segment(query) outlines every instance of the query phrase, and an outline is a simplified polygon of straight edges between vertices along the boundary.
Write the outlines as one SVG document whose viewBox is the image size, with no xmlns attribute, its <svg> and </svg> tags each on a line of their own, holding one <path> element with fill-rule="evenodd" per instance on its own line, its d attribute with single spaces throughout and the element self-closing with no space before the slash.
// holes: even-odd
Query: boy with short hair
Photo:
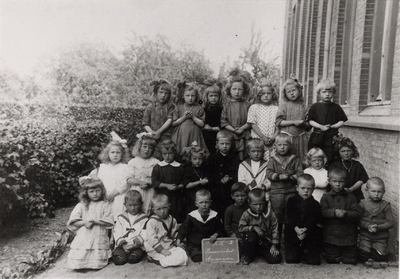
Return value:
<svg viewBox="0 0 400 279">
<path fill-rule="evenodd" d="M 143 213 L 141 208 L 143 203 L 142 198 L 139 192 L 135 190 L 130 190 L 125 194 L 124 204 L 126 208 L 126 211 L 118 216 L 114 228 L 113 234 L 115 241 L 116 247 L 112 254 L 112 258 L 115 265 L 123 265 L 130 262 L 131 264 L 138 263 L 143 257 L 145 253 L 144 250 L 144 240 L 140 234 L 144 225 L 148 219 L 147 215 Z"/>
<path fill-rule="evenodd" d="M 223 236 L 223 226 L 217 212 L 210 209 L 212 201 L 210 191 L 203 189 L 201 189 L 196 192 L 196 199 L 195 204 L 198 209 L 189 213 L 186 219 L 179 228 L 177 239 L 177 245 L 182 247 L 184 238 L 186 237 L 186 248 L 193 262 L 202 262 L 202 254 L 201 243 L 203 238 L 210 238 L 210 242 L 213 243 L 217 240 L 217 237 Z"/>
<path fill-rule="evenodd" d="M 278 219 L 279 227 L 279 236 L 281 234 L 286 213 L 286 205 L 289 198 L 295 195 L 296 191 L 295 184 L 296 186 L 296 180 L 299 175 L 303 173 L 303 169 L 299 158 L 291 152 L 291 136 L 284 133 L 279 133 L 275 140 L 276 154 L 271 157 L 268 163 L 266 173 L 267 178 L 271 181 L 270 190 L 270 201 L 272 209 Z"/>
<path fill-rule="evenodd" d="M 255 188 L 261 188 L 266 190 L 267 185 L 269 188 L 270 181 L 266 178 L 266 174 L 267 162 L 263 158 L 265 147 L 264 143 L 259 139 L 251 139 L 247 141 L 246 148 L 249 158 L 244 161 L 240 163 L 238 171 L 238 181 L 246 184 L 249 191 Z"/>
<path fill-rule="evenodd" d="M 144 245 L 145 246 L 149 261 L 160 265 L 164 267 L 186 265 L 188 258 L 185 250 L 180 247 L 176 247 L 174 244 L 174 237 L 177 231 L 177 221 L 169 213 L 170 204 L 167 196 L 163 194 L 157 194 L 152 200 L 152 211 L 155 213 L 149 219 L 143 228 L 143 232 L 145 240 Z"/>
<path fill-rule="evenodd" d="M 308 112 L 307 119 L 312 127 L 314 127 L 308 143 L 308 150 L 317 147 L 323 150 L 328 159 L 328 164 L 334 160 L 334 156 L 333 137 L 339 133 L 338 129 L 344 125 L 344 122 L 348 120 L 346 115 L 340 105 L 332 102 L 332 98 L 336 92 L 336 85 L 332 79 L 323 79 L 317 85 L 316 90 L 321 102 L 313 103 Z"/>
<path fill-rule="evenodd" d="M 273 264 L 281 262 L 282 258 L 277 246 L 279 245 L 278 221 L 267 200 L 266 199 L 266 193 L 262 189 L 256 188 L 249 192 L 248 197 L 249 209 L 244 212 L 239 222 L 239 231 L 242 235 L 243 247 L 243 255 L 241 259 L 242 264 L 247 265 L 251 263 L 255 257 L 256 253 L 260 253 L 265 258 L 268 263 Z"/>
<path fill-rule="evenodd" d="M 321 218 L 321 211 L 320 204 L 316 201 L 312 195 L 315 187 L 315 180 L 310 174 L 302 174 L 297 179 L 297 187 L 296 185 L 297 194 L 289 199 L 287 205 L 287 220 L 285 224 L 285 258 L 287 263 L 300 263 L 302 256 L 308 264 L 319 265 L 320 263 L 321 232 L 317 225 Z"/>
<path fill-rule="evenodd" d="M 228 236 L 231 237 L 241 238 L 238 228 L 239 222 L 242 215 L 248 208 L 247 197 L 247 187 L 244 183 L 240 182 L 236 182 L 231 189 L 231 196 L 235 203 L 227 208 L 225 212 L 224 225 L 225 231 Z"/>
<path fill-rule="evenodd" d="M 344 190 L 347 176 L 347 171 L 337 168 L 333 168 L 328 172 L 329 182 L 331 186 L 331 191 L 324 194 L 321 199 L 320 204 L 324 221 L 323 236 L 325 256 L 327 263 L 334 263 L 355 264 L 357 259 L 357 253 L 356 249 L 357 241 L 357 229 L 359 220 L 362 214 L 362 211 L 354 195 Z"/>
<path fill-rule="evenodd" d="M 360 228 L 360 240 L 358 254 L 358 259 L 360 262 L 364 262 L 370 258 L 376 261 L 387 261 L 387 243 L 390 235 L 388 230 L 394 227 L 393 215 L 390 203 L 385 201 L 382 199 L 385 192 L 385 184 L 379 177 L 374 177 L 367 180 L 366 189 L 368 194 L 368 198 L 360 201 L 360 206 L 363 212 L 362 217 L 359 224 Z"/>
</svg>

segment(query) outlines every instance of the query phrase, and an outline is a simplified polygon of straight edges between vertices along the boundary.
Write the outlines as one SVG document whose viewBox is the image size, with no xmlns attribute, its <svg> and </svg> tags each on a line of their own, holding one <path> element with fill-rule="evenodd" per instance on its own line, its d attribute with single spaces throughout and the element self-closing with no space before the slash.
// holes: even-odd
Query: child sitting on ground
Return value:
<svg viewBox="0 0 400 279">
<path fill-rule="evenodd" d="M 235 203 L 229 206 L 225 211 L 224 226 L 226 234 L 230 237 L 237 237 L 239 240 L 241 237 L 238 228 L 239 222 L 242 215 L 248 208 L 247 199 L 247 187 L 243 182 L 238 182 L 232 185 L 231 192 L 231 196 Z"/>
<path fill-rule="evenodd" d="M 244 161 L 240 163 L 238 171 L 238 181 L 246 184 L 249 191 L 255 188 L 261 188 L 265 190 L 267 186 L 269 189 L 270 183 L 266 176 L 267 162 L 263 159 L 264 155 L 265 147 L 264 143 L 259 139 L 251 139 L 247 141 L 246 148 L 249 158 Z"/>
<path fill-rule="evenodd" d="M 302 165 L 300 159 L 296 155 L 292 154 L 291 147 L 291 137 L 287 134 L 281 133 L 275 138 L 276 155 L 273 155 L 269 161 L 267 166 L 266 175 L 271 182 L 270 199 L 272 209 L 278 219 L 279 227 L 279 235 L 281 234 L 286 212 L 286 205 L 289 198 L 295 195 L 296 191 L 295 187 L 297 176 L 303 173 Z"/>
<path fill-rule="evenodd" d="M 148 256 L 148 260 L 164 267 L 186 265 L 188 258 L 185 251 L 181 248 L 174 245 L 173 240 L 177 230 L 177 222 L 169 213 L 169 201 L 167 196 L 163 194 L 157 194 L 152 200 L 152 211 L 155 213 L 149 219 L 143 228 L 144 244 Z"/>
<path fill-rule="evenodd" d="M 182 247 L 185 236 L 187 240 L 186 248 L 193 262 L 202 262 L 202 250 L 201 243 L 203 238 L 210 238 L 210 242 L 213 243 L 217 240 L 217 237 L 223 236 L 223 227 L 220 218 L 216 212 L 210 209 L 212 201 L 210 191 L 203 189 L 196 192 L 196 201 L 195 203 L 198 209 L 191 212 L 183 223 L 179 229 L 177 239 L 177 245 Z"/>
<path fill-rule="evenodd" d="M 287 263 L 300 263 L 302 256 L 308 264 L 319 265 L 320 261 L 321 234 L 320 229 L 317 225 L 321 218 L 321 209 L 319 204 L 312 195 L 315 187 L 315 182 L 313 177 L 308 174 L 303 174 L 298 177 L 296 186 L 297 194 L 289 199 L 287 205 L 287 220 L 285 224 L 285 258 Z"/>
<path fill-rule="evenodd" d="M 140 234 L 144 225 L 148 219 L 147 215 L 142 210 L 142 205 L 143 203 L 141 194 L 135 190 L 130 190 L 126 193 L 124 205 L 125 205 L 127 211 L 119 215 L 115 224 L 113 234 L 116 243 L 116 247 L 112 254 L 114 265 L 125 265 L 127 262 L 132 264 L 137 263 L 142 259 L 145 253 L 143 243 L 143 239 Z"/>
<path fill-rule="evenodd" d="M 367 181 L 366 189 L 369 197 L 360 201 L 360 206 L 363 211 L 362 217 L 359 224 L 360 230 L 360 240 L 358 254 L 358 260 L 364 262 L 370 258 L 376 261 L 387 261 L 387 247 L 389 236 L 389 229 L 394 227 L 393 215 L 390 203 L 383 200 L 382 199 L 385 192 L 385 184 L 380 178 L 374 177 Z"/>
<path fill-rule="evenodd" d="M 261 189 L 257 188 L 249 192 L 248 199 L 249 206 L 250 208 L 244 212 L 239 222 L 239 232 L 242 233 L 243 249 L 243 255 L 241 259 L 242 264 L 247 265 L 252 262 L 257 252 L 261 254 L 269 264 L 275 264 L 281 262 L 282 258 L 277 246 L 279 244 L 278 221 L 267 200 L 265 192 Z"/>
<path fill-rule="evenodd" d="M 354 195 L 344 190 L 347 177 L 347 171 L 337 168 L 335 168 L 330 170 L 328 174 L 331 187 L 331 191 L 323 195 L 320 202 L 322 214 L 324 219 L 323 236 L 325 256 L 327 263 L 334 263 L 355 264 L 357 259 L 357 229 L 359 220 L 362 214 L 362 211 Z"/>
</svg>

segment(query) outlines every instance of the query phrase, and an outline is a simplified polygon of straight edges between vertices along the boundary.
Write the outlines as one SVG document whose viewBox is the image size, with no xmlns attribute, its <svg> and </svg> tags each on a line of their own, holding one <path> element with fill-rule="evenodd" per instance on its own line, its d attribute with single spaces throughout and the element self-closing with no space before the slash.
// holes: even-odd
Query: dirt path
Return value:
<svg viewBox="0 0 400 279">
<path fill-rule="evenodd" d="M 244 266 L 239 264 L 229 264 L 203 263 L 199 264 L 191 262 L 186 267 L 168 268 L 163 268 L 152 263 L 144 262 L 134 265 L 116 266 L 112 263 L 102 270 L 96 271 L 78 272 L 67 269 L 67 258 L 65 254 L 54 267 L 35 277 L 36 278 L 142 278 L 172 278 L 176 279 L 185 278 L 229 278 L 233 279 L 254 278 L 340 278 L 372 278 L 393 279 L 399 277 L 398 268 L 392 267 L 381 269 L 368 268 L 361 264 L 355 266 L 339 264 L 340 265 L 329 265 L 325 263 L 319 266 L 311 266 L 303 264 L 290 265 L 286 264 L 270 265 L 260 260 L 248 266 Z"/>
</svg>

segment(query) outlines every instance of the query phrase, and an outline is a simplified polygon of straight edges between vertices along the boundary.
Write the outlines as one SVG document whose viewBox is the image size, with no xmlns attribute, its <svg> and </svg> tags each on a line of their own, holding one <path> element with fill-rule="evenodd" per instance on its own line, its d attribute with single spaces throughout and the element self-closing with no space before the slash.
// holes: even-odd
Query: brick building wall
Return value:
<svg viewBox="0 0 400 279">
<path fill-rule="evenodd" d="M 396 226 L 391 231 L 390 245 L 392 252 L 398 252 L 399 216 L 399 190 L 400 176 L 399 171 L 400 159 L 400 79 L 400 31 L 399 0 L 287 0 L 287 11 L 296 11 L 296 18 L 288 26 L 288 14 L 286 18 L 285 37 L 286 43 L 283 52 L 285 62 L 282 71 L 282 82 L 294 74 L 302 73 L 299 80 L 303 83 L 305 100 L 309 106 L 318 100 L 314 89 L 319 80 L 326 78 L 334 79 L 339 92 L 334 96 L 334 101 L 341 104 L 349 119 L 339 131 L 354 141 L 360 152 L 360 161 L 364 166 L 370 177 L 376 176 L 382 178 L 386 185 L 386 193 L 384 199 L 392 204 Z M 296 34 L 297 40 L 288 38 Z M 296 60 L 295 64 L 287 59 Z"/>
</svg>

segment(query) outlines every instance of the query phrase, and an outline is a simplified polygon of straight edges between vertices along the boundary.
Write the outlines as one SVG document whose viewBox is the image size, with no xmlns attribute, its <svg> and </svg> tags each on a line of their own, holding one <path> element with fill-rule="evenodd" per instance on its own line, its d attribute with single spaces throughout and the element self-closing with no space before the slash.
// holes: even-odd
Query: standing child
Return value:
<svg viewBox="0 0 400 279">
<path fill-rule="evenodd" d="M 231 132 L 222 129 L 217 135 L 217 149 L 218 151 L 210 156 L 209 162 L 207 170 L 208 170 L 209 188 L 214 200 L 213 208 L 217 211 L 220 216 L 223 216 L 226 209 L 232 202 L 230 195 L 230 190 L 233 184 L 237 181 L 238 167 L 240 162 L 234 150 L 233 142 L 234 138 Z"/>
<path fill-rule="evenodd" d="M 186 210 L 186 214 L 187 214 L 196 209 L 195 202 L 195 196 L 197 191 L 201 189 L 208 188 L 209 181 L 208 180 L 205 167 L 204 162 L 206 156 L 205 152 L 202 148 L 198 147 L 192 147 L 189 152 L 188 158 L 190 162 L 190 165 L 185 166 L 183 181 L 183 183 L 185 186 Z"/>
<path fill-rule="evenodd" d="M 246 184 L 249 191 L 255 188 L 261 188 L 265 190 L 270 187 L 270 181 L 266 178 L 266 174 L 267 162 L 263 158 L 265 146 L 263 142 L 259 139 L 251 139 L 246 143 L 246 148 L 249 158 L 244 161 L 240 163 L 238 171 L 238 181 Z"/>
<path fill-rule="evenodd" d="M 268 163 L 266 172 L 267 178 L 271 181 L 270 192 L 271 207 L 278 220 L 279 226 L 279 234 L 281 234 L 286 213 L 286 205 L 289 198 L 295 195 L 296 191 L 295 185 L 298 176 L 303 173 L 302 165 L 299 158 L 296 155 L 292 154 L 291 147 L 291 136 L 285 133 L 281 133 L 277 135 L 275 142 L 276 155 L 272 156 Z"/>
<path fill-rule="evenodd" d="M 288 79 L 283 86 L 283 97 L 284 101 L 279 105 L 279 109 L 277 113 L 276 126 L 280 128 L 282 132 L 289 134 L 292 138 L 292 152 L 301 159 L 302 163 L 306 157 L 308 139 L 306 131 L 310 129 L 308 122 L 306 122 L 306 117 L 308 109 L 304 101 L 302 94 L 302 85 L 295 79 Z"/>
<path fill-rule="evenodd" d="M 357 148 L 351 139 L 347 138 L 342 138 L 338 144 L 339 152 L 340 159 L 333 162 L 330 168 L 339 168 L 347 171 L 347 182 L 344 189 L 350 193 L 354 194 L 358 202 L 364 198 L 361 188 L 364 183 L 366 183 L 369 177 L 364 167 L 359 161 L 355 160 L 359 157 L 359 153 Z"/>
<path fill-rule="evenodd" d="M 297 194 L 289 199 L 287 205 L 287 220 L 285 224 L 285 258 L 287 263 L 300 263 L 302 256 L 308 264 L 319 265 L 320 263 L 321 231 L 317 225 L 321 220 L 321 209 L 319 203 L 313 198 L 312 194 L 314 190 L 315 184 L 314 178 L 308 174 L 303 174 L 298 177 L 296 186 Z"/>
<path fill-rule="evenodd" d="M 314 178 L 315 182 L 315 186 L 314 190 L 312 194 L 316 201 L 320 202 L 323 194 L 328 191 L 328 171 L 324 167 L 327 161 L 327 157 L 321 149 L 317 148 L 311 148 L 307 154 L 307 161 L 310 166 L 304 170 L 304 173 L 309 174 Z"/>
<path fill-rule="evenodd" d="M 74 269 L 100 269 L 104 267 L 108 264 L 108 260 L 111 256 L 110 243 L 107 230 L 112 228 L 114 224 L 112 210 L 110 204 L 104 200 L 106 191 L 102 182 L 97 179 L 88 177 L 82 180 L 82 188 L 79 197 L 81 202 L 76 205 L 71 214 L 67 224 L 68 228 L 76 232 L 76 236 L 71 244 L 71 249 L 68 255 L 68 267 Z"/>
<path fill-rule="evenodd" d="M 234 142 L 240 161 L 244 160 L 245 140 L 247 138 L 249 138 L 249 132 L 250 126 L 247 122 L 247 116 L 250 105 L 245 99 L 249 94 L 250 89 L 247 83 L 243 79 L 239 78 L 235 78 L 230 82 L 228 84 L 226 89 L 227 95 L 231 98 L 223 107 L 221 115 L 221 127 L 233 133 L 234 137 Z"/>
<path fill-rule="evenodd" d="M 154 189 L 152 185 L 151 176 L 154 166 L 158 164 L 159 160 L 153 157 L 155 151 L 156 145 L 156 140 L 152 137 L 145 135 L 140 135 L 138 140 L 133 147 L 132 154 L 135 158 L 131 159 L 128 163 L 128 167 L 130 171 L 129 176 L 127 180 L 128 185 L 131 185 L 131 189 L 137 191 L 141 194 L 143 202 L 142 211 L 146 214 L 150 214 L 150 203 L 155 193 Z"/>
<path fill-rule="evenodd" d="M 202 132 L 204 137 L 205 142 L 210 154 L 214 154 L 216 151 L 216 136 L 220 129 L 220 124 L 222 108 L 222 97 L 221 90 L 220 86 L 216 83 L 214 83 L 206 88 L 204 94 L 204 101 L 205 105 L 204 109 L 205 113 L 205 125 Z"/>
<path fill-rule="evenodd" d="M 387 250 L 388 240 L 390 236 L 389 229 L 394 227 L 393 215 L 390 203 L 383 200 L 382 199 L 385 192 L 385 184 L 380 178 L 374 177 L 368 180 L 366 187 L 368 195 L 368 199 L 361 200 L 360 205 L 363 212 L 359 225 L 360 229 L 360 241 L 358 253 L 358 257 L 359 261 L 364 262 L 370 258 L 376 261 L 387 261 Z"/>
<path fill-rule="evenodd" d="M 129 170 L 126 163 L 128 158 L 128 150 L 126 146 L 118 141 L 111 141 L 102 152 L 99 157 L 102 162 L 103 162 L 100 167 L 92 171 L 89 175 L 91 177 L 98 177 L 104 184 L 106 191 L 106 197 L 111 203 L 115 221 L 116 221 L 117 216 L 125 211 L 124 202 L 125 192 L 129 189 L 126 180 Z"/>
<path fill-rule="evenodd" d="M 174 106 L 170 101 L 171 97 L 171 85 L 165 80 L 161 79 L 158 81 L 154 81 L 149 85 L 153 87 L 153 93 L 154 101 L 146 107 L 143 117 L 142 124 L 147 133 L 151 133 L 155 139 L 161 142 L 162 140 L 171 138 L 172 132 L 172 121 Z"/>
<path fill-rule="evenodd" d="M 156 165 L 154 166 L 152 174 L 152 182 L 157 194 L 163 194 L 168 197 L 170 204 L 170 211 L 172 216 L 180 223 L 182 223 L 185 217 L 185 209 L 183 199 L 183 193 L 182 191 L 184 187 L 183 182 L 183 173 L 184 169 L 182 165 L 174 160 L 177 152 L 175 145 L 171 140 L 164 140 L 159 147 L 164 160 Z"/>
<path fill-rule="evenodd" d="M 204 189 L 202 189 L 196 192 L 196 206 L 198 209 L 191 212 L 178 230 L 177 243 L 178 246 L 183 246 L 183 241 L 186 237 L 186 243 L 187 250 L 193 262 L 202 262 L 202 252 L 201 243 L 203 238 L 210 238 L 210 242 L 213 243 L 217 240 L 217 237 L 223 236 L 223 227 L 220 218 L 215 211 L 210 209 L 212 201 L 210 192 Z"/>
<path fill-rule="evenodd" d="M 144 255 L 144 241 L 141 235 L 142 228 L 148 219 L 146 214 L 142 212 L 142 198 L 139 192 L 135 190 L 129 190 L 125 196 L 125 202 L 124 204 L 127 210 L 122 214 L 117 217 L 117 221 L 114 228 L 113 235 L 117 246 L 113 252 L 113 261 L 115 265 L 123 265 L 130 262 L 132 264 L 140 262 Z"/>
<path fill-rule="evenodd" d="M 174 243 L 174 239 L 177 232 L 177 221 L 169 213 L 169 209 L 170 207 L 168 197 L 162 194 L 157 194 L 152 200 L 152 211 L 155 213 L 148 220 L 143 229 L 143 235 L 145 240 L 144 244 L 148 257 L 149 261 L 159 264 L 163 267 L 178 266 L 183 266 L 187 264 L 188 257 L 184 249 L 177 247 Z"/>
<path fill-rule="evenodd" d="M 184 148 L 189 146 L 196 141 L 199 146 L 207 151 L 207 147 L 201 130 L 204 127 L 205 115 L 203 108 L 199 104 L 199 94 L 197 89 L 190 83 L 183 82 L 183 83 L 178 84 L 178 104 L 175 109 L 173 116 L 173 121 L 172 126 L 175 127 L 172 137 L 172 141 L 176 144 L 179 155 L 182 155 Z"/>
<path fill-rule="evenodd" d="M 249 109 L 247 122 L 251 125 L 251 137 L 261 139 L 264 144 L 266 148 L 264 155 L 264 159 L 267 163 L 271 156 L 275 154 L 273 147 L 274 140 L 278 132 L 279 132 L 275 125 L 275 121 L 278 109 L 278 98 L 275 92 L 274 87 L 270 84 L 262 84 L 258 93 L 255 99 L 255 104 L 251 105 Z"/>
<path fill-rule="evenodd" d="M 265 198 L 266 195 L 264 190 L 257 188 L 249 192 L 248 199 L 249 206 L 250 208 L 244 212 L 239 222 L 239 230 L 242 234 L 243 244 L 243 255 L 241 260 L 242 264 L 247 265 L 251 263 L 257 253 L 261 254 L 269 264 L 276 264 L 281 262 L 282 258 L 278 248 L 279 243 L 278 222 L 276 217 L 268 202 Z"/>
<path fill-rule="evenodd" d="M 248 190 L 246 184 L 241 182 L 237 182 L 232 185 L 231 191 L 231 196 L 235 203 L 229 206 L 228 206 L 225 212 L 224 225 L 225 230 L 226 234 L 230 237 L 235 237 L 241 240 L 241 236 L 238 228 L 240 219 L 242 215 L 248 208 L 247 198 L 247 194 Z"/>
<path fill-rule="evenodd" d="M 329 180 L 332 190 L 329 192 L 324 194 L 320 203 L 324 221 L 323 236 L 325 255 L 327 263 L 334 263 L 355 264 L 357 260 L 357 227 L 362 214 L 361 209 L 357 202 L 355 196 L 344 190 L 347 176 L 347 172 L 341 169 L 334 168 L 329 171 Z"/>
<path fill-rule="evenodd" d="M 330 164 L 334 159 L 333 137 L 338 134 L 338 129 L 344 125 L 344 122 L 348 120 L 346 115 L 340 105 L 332 102 L 332 98 L 336 92 L 336 85 L 331 79 L 324 79 L 316 86 L 316 91 L 320 98 L 320 102 L 312 104 L 308 113 L 308 118 L 310 125 L 314 128 L 308 144 L 308 149 L 317 147 L 323 150 L 328 159 L 328 164 Z"/>
</svg>

